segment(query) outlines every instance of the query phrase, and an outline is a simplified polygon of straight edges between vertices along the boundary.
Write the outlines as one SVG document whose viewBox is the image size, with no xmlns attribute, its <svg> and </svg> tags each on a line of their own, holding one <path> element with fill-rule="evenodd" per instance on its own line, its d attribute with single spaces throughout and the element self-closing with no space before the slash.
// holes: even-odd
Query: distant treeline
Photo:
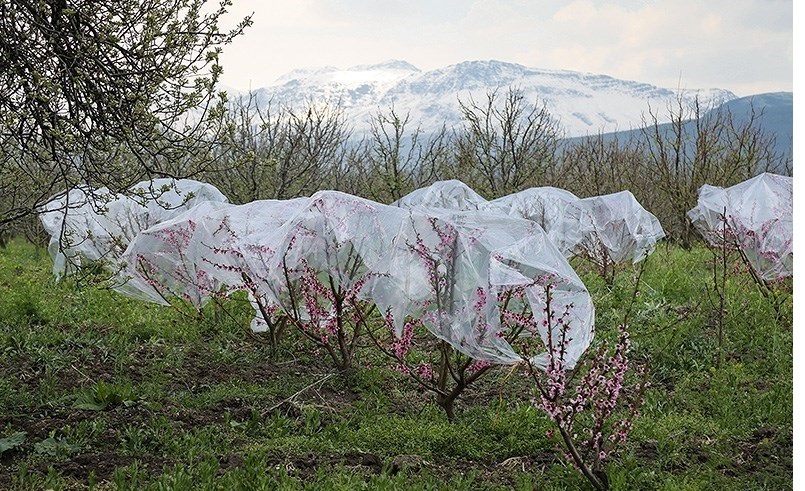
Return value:
<svg viewBox="0 0 805 491">
<path fill-rule="evenodd" d="M 257 104 L 254 94 L 230 101 L 218 114 L 213 138 L 195 140 L 192 148 L 157 156 L 144 167 L 149 173 L 121 178 L 118 189 L 123 189 L 136 180 L 157 175 L 192 178 L 214 184 L 234 203 L 305 196 L 323 189 L 339 190 L 387 204 L 418 188 L 439 180 L 459 179 L 489 200 L 531 187 L 554 186 L 584 197 L 628 190 L 660 220 L 670 239 L 686 246 L 697 238 L 685 214 L 696 205 L 700 185 L 730 186 L 765 171 L 792 174 L 792 155 L 779 152 L 775 134 L 763 130 L 762 111 L 750 110 L 748 117 L 735 118 L 728 108 L 684 103 L 681 98 L 666 108 L 648 108 L 641 127 L 627 133 L 594 135 L 586 138 L 564 139 L 561 127 L 540 101 L 527 101 L 518 89 L 491 91 L 484 100 L 458 101 L 463 118 L 459 127 L 427 134 L 393 107 L 377 111 L 366 134 L 354 134 L 341 107 L 311 103 L 303 109 Z M 41 201 L 42 194 L 59 192 L 59 182 L 45 174 L 36 175 L 21 165 L 17 184 L 39 192 L 29 194 Z M 0 221 L 0 231 L 24 234 L 35 240 L 41 236 L 34 214 L 22 212 L 13 220 Z M 26 210 L 26 203 L 5 203 L 0 208 Z M 117 168 L 126 154 L 111 151 Z M 95 155 L 92 162 L 104 160 Z"/>
</svg>

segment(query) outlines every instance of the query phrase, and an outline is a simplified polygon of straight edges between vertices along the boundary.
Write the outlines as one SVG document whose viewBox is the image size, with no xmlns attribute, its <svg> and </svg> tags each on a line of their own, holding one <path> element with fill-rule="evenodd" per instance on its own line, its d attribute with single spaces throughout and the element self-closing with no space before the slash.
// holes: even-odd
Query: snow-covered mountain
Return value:
<svg viewBox="0 0 805 491">
<path fill-rule="evenodd" d="M 460 122 L 459 100 L 468 102 L 470 98 L 483 105 L 490 91 L 498 89 L 500 95 L 510 87 L 519 88 L 529 103 L 545 103 L 551 115 L 559 121 L 567 138 L 637 128 L 650 107 L 657 111 L 660 117 L 665 116 L 667 105 L 676 99 L 678 91 L 637 82 L 616 79 L 610 76 L 562 70 L 546 70 L 498 61 L 469 61 L 425 72 L 404 61 L 394 60 L 374 65 L 363 65 L 345 69 L 330 67 L 295 70 L 281 77 L 274 84 L 253 91 L 258 103 L 278 106 L 305 107 L 311 103 L 340 103 L 356 133 L 367 129 L 373 116 L 379 112 L 387 112 L 392 106 L 398 115 L 410 114 L 410 127 L 420 126 L 427 133 L 443 126 L 452 127 Z M 725 89 L 703 89 L 688 89 L 681 92 L 682 98 L 691 99 L 697 96 L 704 105 L 724 103 L 737 97 Z"/>
</svg>

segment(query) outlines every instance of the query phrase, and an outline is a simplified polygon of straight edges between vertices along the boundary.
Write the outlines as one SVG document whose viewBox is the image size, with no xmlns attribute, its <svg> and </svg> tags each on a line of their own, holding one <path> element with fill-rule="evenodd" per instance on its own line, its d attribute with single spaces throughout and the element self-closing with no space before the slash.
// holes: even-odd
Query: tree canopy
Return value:
<svg viewBox="0 0 805 491">
<path fill-rule="evenodd" d="M 121 190 L 145 177 L 186 174 L 176 163 L 191 156 L 205 155 L 204 143 L 215 139 L 215 117 L 224 101 L 214 89 L 223 69 L 217 61 L 221 49 L 252 23 L 249 16 L 225 31 L 219 26 L 231 1 L 223 0 L 212 8 L 203 0 L 113 0 L 105 2 L 90 0 L 1 0 L 0 11 L 0 97 L 0 226 L 29 214 L 55 193 L 83 185 Z"/>
</svg>

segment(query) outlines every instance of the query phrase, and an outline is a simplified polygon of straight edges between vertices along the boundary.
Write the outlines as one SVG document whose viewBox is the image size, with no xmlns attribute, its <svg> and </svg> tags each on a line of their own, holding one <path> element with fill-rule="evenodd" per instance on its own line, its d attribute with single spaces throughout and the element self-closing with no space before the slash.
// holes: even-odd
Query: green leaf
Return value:
<svg viewBox="0 0 805 491">
<path fill-rule="evenodd" d="M 0 454 L 17 447 L 21 445 L 25 442 L 27 434 L 26 432 L 14 432 L 11 436 L 4 438 L 0 438 Z"/>
<path fill-rule="evenodd" d="M 141 401 L 129 399 L 124 399 L 122 402 L 123 405 L 128 408 L 129 407 L 131 407 L 136 405 Z"/>
<path fill-rule="evenodd" d="M 34 444 L 34 449 L 37 454 L 43 455 L 47 455 L 52 457 L 56 457 L 65 455 L 69 455 L 77 451 L 80 447 L 76 445 L 68 443 L 65 439 L 61 438 L 57 439 L 50 437 L 42 441 Z"/>
<path fill-rule="evenodd" d="M 104 403 L 94 402 L 78 402 L 73 405 L 74 408 L 83 410 L 96 411 L 102 411 L 107 408 L 108 404 Z"/>
</svg>

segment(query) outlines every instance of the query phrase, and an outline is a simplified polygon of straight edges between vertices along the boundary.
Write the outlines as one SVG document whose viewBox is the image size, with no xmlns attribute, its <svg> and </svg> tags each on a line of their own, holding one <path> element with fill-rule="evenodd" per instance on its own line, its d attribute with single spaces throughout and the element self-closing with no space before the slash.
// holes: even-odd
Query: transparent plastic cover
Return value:
<svg viewBox="0 0 805 491">
<path fill-rule="evenodd" d="M 697 206 L 688 212 L 688 216 L 694 226 L 712 246 L 722 246 L 727 239 L 727 246 L 740 249 L 760 277 L 769 281 L 793 275 L 793 178 L 769 173 L 764 173 L 736 185 L 726 188 L 705 185 L 700 188 Z"/>
</svg>

